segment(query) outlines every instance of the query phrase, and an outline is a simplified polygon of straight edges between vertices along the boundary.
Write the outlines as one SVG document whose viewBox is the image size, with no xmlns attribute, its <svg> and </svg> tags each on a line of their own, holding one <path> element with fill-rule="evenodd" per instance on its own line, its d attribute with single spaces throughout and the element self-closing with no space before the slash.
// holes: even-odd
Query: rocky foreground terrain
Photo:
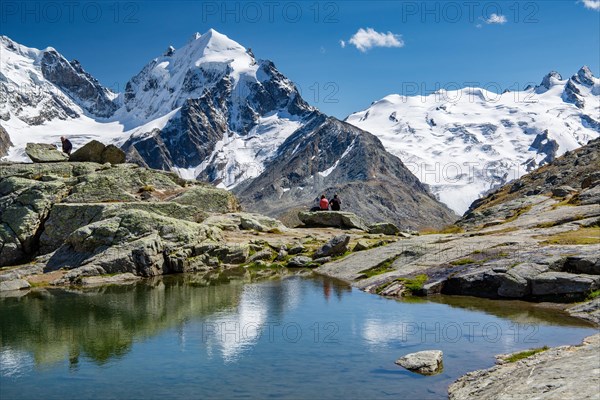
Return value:
<svg viewBox="0 0 600 400">
<path fill-rule="evenodd" d="M 68 161 L 30 164 L 0 164 L 0 279 L 0 291 L 12 291 L 47 285 L 71 285 L 82 286 L 125 283 L 152 276 L 174 273 L 194 273 L 201 282 L 226 282 L 232 277 L 260 278 L 310 271 L 338 278 L 368 292 L 389 296 L 446 294 L 560 303 L 568 313 L 600 325 L 600 140 L 595 140 L 474 203 L 467 214 L 455 224 L 436 231 L 404 232 L 386 221 L 370 225 L 352 213 L 298 213 L 303 226 L 293 228 L 263 215 L 243 212 L 233 194 L 209 185 L 181 179 L 176 174 L 128 164 Z M 586 388 L 600 384 L 597 339 L 593 338 L 581 347 L 552 349 L 516 363 L 509 363 L 465 376 L 450 388 L 451 398 L 497 398 L 499 384 L 507 398 L 523 398 L 512 394 L 537 394 L 537 398 L 593 397 Z"/>
</svg>

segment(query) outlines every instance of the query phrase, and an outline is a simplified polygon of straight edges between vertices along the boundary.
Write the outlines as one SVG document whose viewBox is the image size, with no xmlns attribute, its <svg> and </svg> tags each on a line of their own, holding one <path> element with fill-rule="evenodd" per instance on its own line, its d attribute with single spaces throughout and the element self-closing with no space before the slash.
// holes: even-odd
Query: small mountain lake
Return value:
<svg viewBox="0 0 600 400">
<path fill-rule="evenodd" d="M 296 277 L 252 283 L 237 282 L 208 286 L 196 281 L 193 275 L 166 277 L 126 286 L 110 286 L 83 290 L 39 289 L 17 297 L 0 297 L 0 398 L 4 400 L 21 399 L 73 399 L 304 398 L 321 399 L 338 398 L 442 399 L 447 397 L 447 386 L 465 372 L 493 366 L 495 354 L 538 347 L 580 343 L 582 338 L 598 331 L 591 326 L 563 313 L 522 302 L 498 301 L 461 297 L 435 297 L 424 299 L 395 300 L 365 293 L 339 282 L 322 277 L 308 278 Z M 444 371 L 436 376 L 420 376 L 395 365 L 394 361 L 405 354 L 428 349 L 441 349 L 444 353 Z"/>
</svg>

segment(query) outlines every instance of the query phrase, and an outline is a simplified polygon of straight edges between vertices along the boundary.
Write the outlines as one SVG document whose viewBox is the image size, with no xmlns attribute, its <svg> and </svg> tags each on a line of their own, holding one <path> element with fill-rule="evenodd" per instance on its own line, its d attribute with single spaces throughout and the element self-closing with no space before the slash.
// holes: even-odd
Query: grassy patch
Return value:
<svg viewBox="0 0 600 400">
<path fill-rule="evenodd" d="M 401 255 L 398 255 L 387 259 L 380 263 L 376 266 L 359 272 L 359 273 L 364 275 L 368 278 L 378 275 L 383 274 L 392 270 L 393 270 L 392 265 Z"/>
<path fill-rule="evenodd" d="M 474 259 L 470 258 L 465 258 L 461 259 L 450 262 L 451 265 L 458 266 L 470 264 L 472 264 L 476 262 Z"/>
<path fill-rule="evenodd" d="M 419 233 L 424 235 L 433 234 L 449 234 L 464 233 L 465 231 L 462 227 L 455 225 L 449 225 L 439 229 L 433 229 L 427 228 L 420 231 L 419 232 Z"/>
<path fill-rule="evenodd" d="M 591 292 L 586 296 L 586 300 L 592 300 L 598 297 L 600 297 L 600 290 L 596 290 Z"/>
<path fill-rule="evenodd" d="M 565 199 L 553 205 L 552 204 L 552 209 L 556 209 L 560 207 L 572 207 L 577 205 L 578 203 L 576 197 L 569 197 Z"/>
<path fill-rule="evenodd" d="M 536 354 L 540 353 L 549 349 L 548 346 L 544 346 L 544 347 L 533 349 L 528 350 L 516 353 L 515 353 L 511 355 L 505 359 L 506 362 L 511 363 L 518 361 Z"/>
<path fill-rule="evenodd" d="M 600 244 L 600 227 L 585 227 L 579 229 L 546 236 L 537 236 L 534 238 L 545 239 L 539 244 L 546 245 L 585 245 Z"/>
<path fill-rule="evenodd" d="M 421 274 L 411 278 L 400 278 L 397 280 L 404 283 L 404 287 L 414 294 L 422 289 L 424 284 L 427 282 L 428 278 L 427 274 Z"/>
<path fill-rule="evenodd" d="M 142 187 L 141 187 L 139 191 L 142 192 L 153 192 L 155 191 L 155 187 L 152 185 L 146 185 Z"/>
<path fill-rule="evenodd" d="M 511 222 L 515 220 L 525 213 L 531 210 L 532 206 L 530 205 L 517 209 L 513 215 L 505 219 L 505 223 Z"/>
<path fill-rule="evenodd" d="M 477 233 L 477 236 L 483 236 L 497 234 L 509 233 L 515 231 L 519 230 L 519 228 L 515 227 L 508 227 L 502 229 L 490 231 L 482 232 Z"/>
</svg>

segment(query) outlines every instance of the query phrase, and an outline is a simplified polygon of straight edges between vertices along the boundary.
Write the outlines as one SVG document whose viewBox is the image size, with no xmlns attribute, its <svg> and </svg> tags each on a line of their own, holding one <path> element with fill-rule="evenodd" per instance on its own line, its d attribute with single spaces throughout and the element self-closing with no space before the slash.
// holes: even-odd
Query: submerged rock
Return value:
<svg viewBox="0 0 600 400">
<path fill-rule="evenodd" d="M 397 360 L 395 363 L 411 371 L 424 375 L 432 375 L 441 372 L 443 366 L 442 362 L 443 356 L 443 352 L 439 350 L 429 350 L 409 354 Z"/>
</svg>

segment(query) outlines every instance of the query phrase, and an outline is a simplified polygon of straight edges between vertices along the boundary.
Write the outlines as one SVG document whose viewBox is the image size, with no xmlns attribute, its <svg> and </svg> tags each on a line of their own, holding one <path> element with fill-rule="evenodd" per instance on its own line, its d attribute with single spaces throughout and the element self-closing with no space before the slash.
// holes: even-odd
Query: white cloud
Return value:
<svg viewBox="0 0 600 400">
<path fill-rule="evenodd" d="M 480 28 L 478 29 L 482 28 L 482 24 L 478 24 L 477 23 L 476 28 Z"/>
<path fill-rule="evenodd" d="M 347 43 L 343 40 L 340 40 L 340 46 L 343 48 L 345 48 L 346 44 Z"/>
<path fill-rule="evenodd" d="M 401 35 L 394 34 L 390 32 L 384 33 L 377 32 L 371 28 L 364 29 L 360 28 L 349 40 L 348 42 L 356 47 L 359 51 L 364 52 L 374 47 L 397 47 L 399 48 L 404 46 L 404 42 L 401 37 Z M 342 40 L 339 44 L 345 48 L 346 42 Z"/>
<path fill-rule="evenodd" d="M 586 8 L 594 10 L 600 11 L 600 0 L 583 0 L 581 1 Z"/>
<path fill-rule="evenodd" d="M 505 24 L 507 21 L 506 17 L 504 15 L 500 15 L 493 13 L 492 13 L 488 19 L 484 21 L 488 24 Z"/>
</svg>

